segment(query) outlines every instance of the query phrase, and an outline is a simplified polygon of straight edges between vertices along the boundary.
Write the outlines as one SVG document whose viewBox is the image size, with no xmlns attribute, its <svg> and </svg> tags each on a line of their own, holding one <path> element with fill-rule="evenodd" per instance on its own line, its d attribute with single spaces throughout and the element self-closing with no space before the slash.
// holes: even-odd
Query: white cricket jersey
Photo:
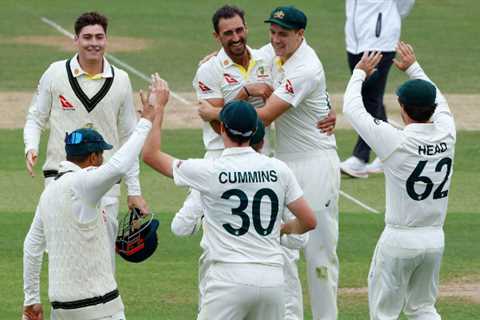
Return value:
<svg viewBox="0 0 480 320">
<path fill-rule="evenodd" d="M 223 48 L 213 57 L 199 67 L 193 81 L 193 86 L 199 99 L 205 100 L 210 99 L 224 99 L 225 104 L 233 100 L 244 86 L 249 83 L 266 83 L 271 85 L 272 80 L 271 75 L 271 59 L 267 59 L 263 56 L 261 51 L 252 49 L 247 47 L 250 57 L 250 62 L 247 70 L 242 66 L 235 63 L 232 60 L 226 53 Z M 224 148 L 223 139 L 211 127 L 209 123 L 205 122 L 203 126 L 203 140 L 206 150 L 218 150 Z M 259 97 L 250 97 L 247 101 L 257 108 L 263 107 L 264 101 Z M 266 138 L 268 134 L 268 130 L 266 127 Z"/>
<path fill-rule="evenodd" d="M 150 121 L 141 119 L 127 142 L 115 153 L 109 161 L 97 168 L 91 167 L 83 169 L 71 162 L 63 161 L 59 168 L 61 175 L 49 184 L 42 193 L 32 224 L 24 242 L 24 282 L 25 306 L 40 302 L 40 275 L 42 260 L 45 249 L 48 249 L 49 269 L 49 301 L 66 302 L 101 296 L 117 288 L 110 259 L 109 241 L 106 226 L 106 214 L 101 207 L 101 199 L 106 193 L 130 168 L 138 156 L 152 125 Z M 97 313 L 97 318 L 104 316 L 105 308 L 100 304 L 89 310 Z M 110 315 L 123 310 L 121 299 L 117 299 L 115 308 Z"/>
<path fill-rule="evenodd" d="M 69 60 L 58 61 L 50 65 L 42 76 L 28 112 L 24 131 L 25 153 L 29 150 L 39 150 L 41 131 L 49 124 L 50 129 L 47 148 L 46 159 L 43 170 L 58 170 L 59 164 L 66 157 L 64 140 L 66 134 L 83 127 L 92 127 L 100 133 L 108 143 L 112 144 L 114 149 L 104 151 L 104 156 L 107 161 L 119 147 L 124 143 L 134 130 L 137 120 L 133 99 L 131 84 L 127 73 L 111 65 L 104 58 L 103 73 L 94 81 L 81 69 L 76 55 Z M 138 180 L 139 166 L 137 160 L 132 168 L 125 177 L 129 195 L 140 195 L 140 185 Z M 116 192 L 119 195 L 119 187 Z"/>
<path fill-rule="evenodd" d="M 375 50 L 387 52 L 395 51 L 396 46 L 400 38 L 402 18 L 407 17 L 416 0 L 346 0 L 346 14 L 345 31 L 346 47 L 347 51 L 353 54 L 358 54 L 367 51 Z"/>
<path fill-rule="evenodd" d="M 444 97 L 438 88 L 436 100 L 437 106 L 431 123 L 416 123 L 407 125 L 404 130 L 397 129 L 385 122 L 374 118 L 364 109 L 361 93 L 362 84 L 365 78 L 365 72 L 355 69 L 346 91 L 344 99 L 344 113 L 360 136 L 367 142 L 383 162 L 386 184 L 386 208 L 385 219 L 387 226 L 403 228 L 411 228 L 432 227 L 441 229 L 444 223 L 448 204 L 448 196 L 453 168 L 453 164 L 456 135 L 454 120 Z M 420 79 L 431 81 L 426 75 L 418 63 L 414 63 L 406 72 L 412 79 Z"/>
<path fill-rule="evenodd" d="M 209 260 L 213 262 L 238 263 L 255 263 L 271 265 L 283 265 L 283 254 L 280 244 L 280 224 L 284 209 L 290 203 L 302 196 L 302 192 L 291 170 L 282 161 L 257 153 L 251 147 L 226 148 L 220 158 L 213 160 L 201 159 L 185 160 L 176 160 L 173 165 L 174 182 L 180 186 L 188 186 L 199 191 L 202 197 L 205 212 L 203 241 L 208 249 Z"/>
<path fill-rule="evenodd" d="M 325 118 L 330 111 L 331 107 L 326 87 L 325 74 L 321 63 L 313 49 L 307 43 L 305 39 L 292 56 L 282 65 L 279 58 L 275 58 L 272 69 L 274 94 L 281 99 L 290 104 L 290 108 L 275 121 L 276 141 L 276 153 L 297 153 L 315 151 L 325 149 L 336 149 L 335 135 L 328 136 L 316 128 L 317 122 Z M 273 49 L 270 44 L 261 49 L 263 53 L 269 51 L 273 54 Z"/>
</svg>

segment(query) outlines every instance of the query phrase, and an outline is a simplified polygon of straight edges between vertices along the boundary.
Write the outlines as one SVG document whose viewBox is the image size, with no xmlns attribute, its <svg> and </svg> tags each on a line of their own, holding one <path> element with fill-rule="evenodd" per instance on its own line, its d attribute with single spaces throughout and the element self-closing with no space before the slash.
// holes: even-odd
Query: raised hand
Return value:
<svg viewBox="0 0 480 320">
<path fill-rule="evenodd" d="M 396 51 L 398 55 L 398 60 L 397 58 L 393 59 L 393 62 L 398 69 L 402 71 L 406 71 L 416 60 L 416 59 L 413 48 L 410 44 L 401 41 L 397 44 Z"/>
<path fill-rule="evenodd" d="M 166 81 L 159 77 L 158 73 L 154 73 L 156 74 L 151 75 L 151 83 L 149 87 L 150 90 L 149 95 L 149 102 L 156 107 L 164 107 L 167 103 L 169 99 L 169 93 L 170 93 L 168 85 Z"/>
<path fill-rule="evenodd" d="M 371 76 L 376 70 L 376 67 L 383 57 L 380 51 L 373 51 L 371 52 L 364 52 L 364 53 L 360 61 L 359 61 L 355 67 L 355 69 L 359 69 L 364 71 L 367 75 L 367 77 Z"/>
</svg>

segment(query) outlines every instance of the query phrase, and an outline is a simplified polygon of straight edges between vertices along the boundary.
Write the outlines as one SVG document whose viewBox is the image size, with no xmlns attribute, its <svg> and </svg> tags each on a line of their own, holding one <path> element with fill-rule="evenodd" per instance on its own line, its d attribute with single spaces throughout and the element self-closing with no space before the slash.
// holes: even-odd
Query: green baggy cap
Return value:
<svg viewBox="0 0 480 320">
<path fill-rule="evenodd" d="M 271 13 L 269 18 L 263 22 L 267 23 L 271 23 L 276 24 L 286 29 L 292 30 L 293 29 L 305 29 L 307 24 L 307 18 L 305 14 L 300 10 L 292 6 L 281 6 L 274 9 Z"/>
<path fill-rule="evenodd" d="M 412 79 L 414 80 L 409 80 L 404 83 L 397 89 L 396 93 L 399 98 L 400 102 L 405 105 L 412 106 L 426 107 L 435 106 L 436 92 L 436 88 L 431 82 L 419 79 Z"/>
<path fill-rule="evenodd" d="M 247 138 L 252 137 L 257 127 L 257 113 L 254 107 L 248 102 L 241 100 L 235 100 L 230 102 L 225 105 L 220 113 L 220 119 L 223 123 L 226 129 L 231 133 L 236 136 L 241 136 Z"/>
</svg>

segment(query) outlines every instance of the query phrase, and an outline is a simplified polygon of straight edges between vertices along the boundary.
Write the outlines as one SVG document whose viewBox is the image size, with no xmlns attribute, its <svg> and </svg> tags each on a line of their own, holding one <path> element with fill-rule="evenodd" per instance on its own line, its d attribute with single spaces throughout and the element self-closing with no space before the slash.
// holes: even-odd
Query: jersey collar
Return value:
<svg viewBox="0 0 480 320">
<path fill-rule="evenodd" d="M 404 128 L 404 132 L 414 132 L 418 133 L 429 132 L 433 130 L 434 130 L 435 126 L 434 123 L 430 123 L 432 122 L 428 123 L 413 123 L 409 124 Z"/>
<path fill-rule="evenodd" d="M 245 154 L 249 154 L 257 152 L 250 147 L 232 147 L 230 148 L 225 148 L 222 153 L 222 157 L 227 156 L 235 156 Z"/>
<path fill-rule="evenodd" d="M 258 61 L 264 60 L 261 55 L 257 54 L 256 50 L 252 50 L 250 47 L 246 46 L 249 53 L 250 58 L 248 66 L 246 70 L 243 66 L 237 64 L 228 56 L 223 48 L 219 52 L 217 56 L 222 65 L 226 69 L 232 67 L 237 68 L 240 73 L 244 79 L 247 79 L 249 74 L 253 70 L 256 65 Z"/>
<path fill-rule="evenodd" d="M 68 161 L 61 161 L 59 165 L 59 173 L 65 172 L 68 171 L 78 171 L 82 169 L 76 164 L 72 162 Z"/>
<path fill-rule="evenodd" d="M 224 68 L 227 68 L 232 66 L 243 67 L 236 64 L 227 54 L 224 49 L 223 47 L 218 53 L 217 56 L 218 59 Z M 250 56 L 250 60 L 249 64 L 252 65 L 253 63 L 253 65 L 258 61 L 264 60 L 262 56 L 258 54 L 256 50 L 252 50 L 249 46 L 246 46 L 247 51 L 248 51 Z"/>
<path fill-rule="evenodd" d="M 77 54 L 71 59 L 70 63 L 70 67 L 72 72 L 72 74 L 75 78 L 79 77 L 83 75 L 90 79 L 95 80 L 103 78 L 109 78 L 113 77 L 110 64 L 104 56 L 103 59 L 103 72 L 96 75 L 90 75 L 82 69 L 78 61 L 78 54 Z"/>
</svg>

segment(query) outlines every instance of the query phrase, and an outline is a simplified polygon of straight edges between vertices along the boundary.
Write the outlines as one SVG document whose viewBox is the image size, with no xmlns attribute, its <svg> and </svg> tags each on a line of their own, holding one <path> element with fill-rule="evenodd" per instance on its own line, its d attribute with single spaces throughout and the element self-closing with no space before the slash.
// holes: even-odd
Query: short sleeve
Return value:
<svg viewBox="0 0 480 320">
<path fill-rule="evenodd" d="M 284 79 L 281 84 L 274 92 L 276 96 L 285 101 L 295 108 L 312 93 L 315 88 L 317 88 L 320 83 L 320 79 L 310 71 L 307 71 L 305 66 L 303 66 L 291 74 L 287 73 Z M 303 75 L 301 71 L 305 71 Z"/>
<path fill-rule="evenodd" d="M 217 58 L 212 58 L 206 62 L 199 67 L 193 81 L 193 86 L 196 93 L 198 99 L 207 99 L 222 98 L 224 97 L 221 90 L 221 82 L 223 78 L 222 72 L 219 72 L 218 68 L 215 64 Z"/>
<path fill-rule="evenodd" d="M 210 189 L 210 179 L 212 176 L 213 166 L 213 162 L 209 160 L 202 159 L 198 159 L 180 160 L 176 159 L 172 165 L 173 177 L 174 181 L 177 186 L 185 186 L 190 187 L 200 192 L 208 192 Z"/>
</svg>

